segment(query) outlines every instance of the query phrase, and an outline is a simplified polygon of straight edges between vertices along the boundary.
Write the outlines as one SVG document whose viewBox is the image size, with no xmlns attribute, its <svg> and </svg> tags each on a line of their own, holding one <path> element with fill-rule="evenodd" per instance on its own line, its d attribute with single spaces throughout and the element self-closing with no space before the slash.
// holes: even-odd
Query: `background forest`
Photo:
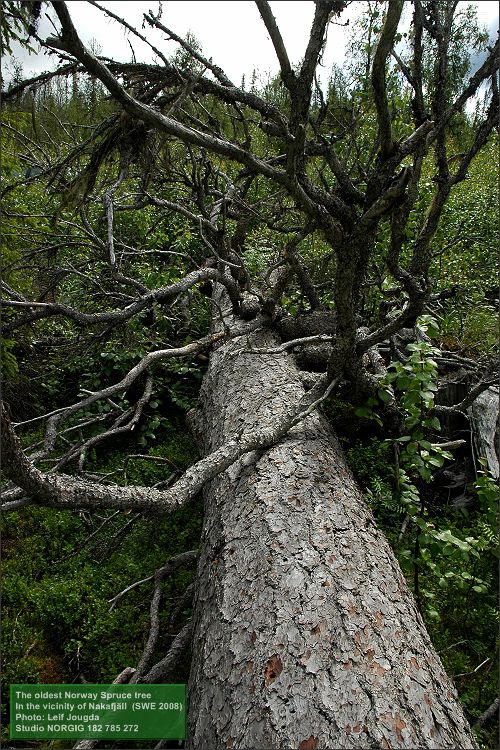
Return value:
<svg viewBox="0 0 500 750">
<path fill-rule="evenodd" d="M 432 243 L 433 295 L 417 324 L 418 339 L 381 349 L 389 373 L 380 379 L 378 396 L 357 404 L 337 392 L 321 408 L 335 426 L 352 469 L 403 570 L 445 669 L 454 680 L 472 726 L 498 697 L 498 546 L 497 485 L 473 441 L 467 416 L 435 411 L 435 405 L 458 402 L 498 356 L 498 131 L 494 130 L 449 198 Z M 188 146 L 156 136 L 142 145 L 140 126 L 129 123 L 99 82 L 69 65 L 65 76 L 48 76 L 26 89 L 19 69 L 4 95 L 1 136 L 2 200 L 2 296 L 14 303 L 28 299 L 63 304 L 89 314 L 132 302 L 134 293 L 174 283 L 207 259 L 206 239 L 189 218 L 168 208 L 218 173 L 220 182 L 234 168 L 220 157 L 200 156 Z M 161 345 L 184 346 L 208 334 L 211 285 L 179 294 L 172 305 L 146 308 L 120 325 L 84 325 L 64 317 L 47 317 L 18 326 L 16 305 L 3 307 L 2 366 L 3 394 L 25 449 L 45 472 L 59 470 L 108 483 L 166 488 L 198 457 L 198 447 L 186 426 L 186 414 L 195 404 L 210 352 L 160 362 L 153 368 L 154 387 L 145 376 L 126 390 L 67 417 L 54 445 L 44 453 L 45 427 L 40 417 L 120 381 L 146 354 Z M 137 511 L 65 511 L 31 505 L 6 482 L 4 500 L 10 507 L 2 516 L 2 715 L 7 716 L 9 683 L 111 682 L 125 666 L 137 664 L 148 636 L 153 575 L 170 557 L 198 548 L 202 522 L 201 497 L 168 518 L 150 519 Z M 377 3 L 369 4 L 352 33 L 351 54 L 343 68 L 333 69 L 328 92 L 317 91 L 313 111 L 319 113 L 328 98 L 330 120 L 344 130 L 357 123 L 356 160 L 368 159 L 377 134 L 368 74 L 378 20 Z M 294 210 L 264 182 L 256 179 L 250 188 L 252 205 L 262 208 L 281 200 L 282 222 L 251 221 L 242 254 L 252 279 L 257 280 L 279 257 L 293 233 Z M 196 559 L 192 554 L 162 582 L 161 634 L 155 648 L 159 658 L 190 616 Z M 382 220 L 377 232 L 377 249 L 363 293 L 362 324 L 369 327 L 389 316 L 402 291 L 380 263 L 390 238 L 390 222 Z M 317 233 L 305 235 L 294 247 L 313 280 L 321 308 L 335 310 L 328 279 L 335 260 Z M 453 65 L 457 91 L 470 70 L 467 49 L 479 51 L 487 42 L 470 12 L 464 13 L 456 30 Z M 399 137 L 409 130 L 410 90 L 397 64 L 391 66 L 388 89 Z M 484 106 L 478 97 L 475 109 L 456 116 L 447 138 L 450 153 L 466 150 Z M 433 198 L 433 156 L 427 156 L 409 226 L 417 234 Z M 258 123 L 243 111 L 240 124 L 214 98 L 208 113 L 223 133 L 242 126 L 250 130 L 254 148 L 262 136 Z M 311 303 L 298 281 L 292 281 L 283 298 L 284 313 L 310 315 Z M 379 415 L 393 388 L 404 423 L 404 433 L 391 436 Z M 282 105 L 280 82 L 253 77 L 247 90 Z M 111 275 L 106 255 L 110 195 L 113 208 L 114 249 L 120 260 L 118 273 Z M 489 717 L 475 726 L 481 748 L 496 747 L 497 721 Z M 178 665 L 177 682 L 188 682 L 189 651 Z M 173 61 L 181 69 L 198 64 L 181 49 Z M 63 742 L 30 742 L 30 746 L 63 747 Z M 127 170 L 121 169 L 124 150 L 132 156 Z M 186 102 L 192 120 L 197 118 L 196 103 Z M 136 201 L 140 186 L 151 200 Z M 431 49 L 425 62 L 431 76 Z M 326 179 L 319 168 L 313 179 Z"/>
</svg>

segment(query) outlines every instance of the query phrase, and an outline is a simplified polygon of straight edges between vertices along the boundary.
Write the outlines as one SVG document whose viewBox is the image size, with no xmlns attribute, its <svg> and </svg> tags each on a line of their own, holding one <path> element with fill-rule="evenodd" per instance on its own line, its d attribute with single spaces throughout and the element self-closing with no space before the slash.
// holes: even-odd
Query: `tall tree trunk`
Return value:
<svg viewBox="0 0 500 750">
<path fill-rule="evenodd" d="M 314 412 L 269 451 L 250 454 L 213 481 L 205 491 L 205 515 L 197 589 L 193 662 L 190 683 L 189 748 L 457 748 L 477 748 L 452 684 L 432 645 L 414 601 L 386 539 L 378 529 L 347 466 L 340 445 L 325 419 Z M 304 395 L 297 369 L 288 354 L 236 353 L 243 347 L 274 347 L 278 341 L 270 331 L 261 331 L 222 345 L 212 355 L 201 396 L 205 451 L 213 450 L 228 440 L 278 418 L 290 401 Z"/>
</svg>

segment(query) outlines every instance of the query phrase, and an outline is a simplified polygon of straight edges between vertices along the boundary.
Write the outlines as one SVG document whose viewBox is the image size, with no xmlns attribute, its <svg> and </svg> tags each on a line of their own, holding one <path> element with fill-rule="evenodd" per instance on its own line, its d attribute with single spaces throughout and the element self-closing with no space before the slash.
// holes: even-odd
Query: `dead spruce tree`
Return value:
<svg viewBox="0 0 500 750">
<path fill-rule="evenodd" d="M 212 328 L 190 343 L 165 343 L 146 353 L 120 381 L 42 416 L 46 424 L 43 446 L 29 455 L 23 450 L 5 404 L 2 408 L 2 470 L 13 484 L 4 494 L 4 511 L 33 503 L 64 509 L 124 509 L 151 516 L 173 513 L 203 489 L 205 507 L 193 620 L 183 628 L 163 660 L 150 665 L 159 629 L 158 598 L 152 600 L 150 636 L 132 682 L 165 682 L 172 678 L 176 656 L 193 637 L 188 745 L 193 748 L 472 748 L 477 745 L 396 561 L 357 488 L 332 429 L 317 407 L 331 394 L 339 391 L 360 403 L 375 390 L 383 362 L 377 347 L 413 325 L 432 297 L 433 240 L 448 198 L 498 123 L 498 41 L 471 78 L 452 86 L 451 59 L 457 3 L 451 0 L 406 2 L 413 28 L 403 52 L 396 47 L 404 2 L 384 3 L 383 17 L 358 99 L 332 84 L 324 95 L 315 78 L 330 23 L 338 23 L 348 2 L 317 0 L 303 62 L 294 68 L 267 0 L 255 2 L 280 64 L 280 78 L 264 93 L 236 86 L 219 67 L 148 11 L 144 25 L 179 43 L 182 55 L 169 59 L 142 33 L 105 7 L 100 10 L 152 47 L 155 63 L 119 63 L 94 54 L 82 43 L 65 2 L 52 3 L 60 31 L 41 42 L 64 62 L 63 68 L 13 86 L 4 93 L 4 102 L 59 75 L 89 75 L 109 92 L 116 109 L 64 157 L 46 158 L 40 174 L 62 193 L 64 205 L 76 207 L 74 229 L 99 260 L 100 275 L 88 280 L 88 302 L 80 307 L 57 295 L 35 302 L 3 283 L 4 337 L 54 316 L 81 331 L 107 331 L 142 314 L 160 318 L 204 288 L 212 292 Z M 82 473 L 88 450 L 134 428 L 155 389 L 155 366 L 169 358 L 190 358 L 209 351 L 209 365 L 191 422 L 204 455 L 167 489 L 104 484 Z M 117 212 L 146 209 L 159 220 L 177 213 L 199 239 L 199 257 L 187 257 L 185 276 L 165 286 L 148 285 L 134 277 L 134 263 L 142 254 L 114 236 Z M 485 82 L 491 93 L 461 152 L 455 153 L 448 132 Z M 367 328 L 361 307 L 375 267 L 395 283 Z M 84 431 L 64 430 L 68 419 L 104 401 L 112 407 L 102 431 L 90 437 Z M 433 196 L 416 232 L 407 232 L 425 165 L 432 168 Z M 258 249 L 259 274 L 252 271 L 248 240 L 259 231 L 276 245 Z M 53 452 L 59 435 L 66 435 L 68 450 L 47 473 L 36 465 Z M 282 301 L 291 288 L 311 312 L 292 316 Z M 313 268 L 301 249 L 317 240 L 328 250 Z M 112 399 L 135 388 L 137 402 L 121 413 Z M 105 217 L 100 228 L 89 217 L 89 207 L 98 197 Z M 155 598 L 162 581 L 186 556 L 155 573 Z M 402 114 L 391 98 L 395 84 L 407 94 Z M 306 390 L 298 359 L 315 363 Z M 397 430 L 398 416 L 395 406 L 384 415 Z M 121 189 L 128 179 L 133 188 L 124 196 Z M 329 292 L 333 311 L 323 305 Z M 388 239 L 380 250 L 381 228 Z M 70 462 L 78 471 L 63 473 Z"/>
</svg>

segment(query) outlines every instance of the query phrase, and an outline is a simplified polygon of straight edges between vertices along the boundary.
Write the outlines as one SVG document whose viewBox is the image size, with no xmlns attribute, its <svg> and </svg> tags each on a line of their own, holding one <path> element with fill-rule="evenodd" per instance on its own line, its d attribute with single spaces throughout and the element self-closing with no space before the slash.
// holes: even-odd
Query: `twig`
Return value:
<svg viewBox="0 0 500 750">
<path fill-rule="evenodd" d="M 465 445 L 467 441 L 461 439 L 457 439 L 459 440 L 450 441 L 442 443 L 433 443 L 432 446 L 434 448 L 438 448 L 442 450 L 452 450 L 457 449 Z"/>
<path fill-rule="evenodd" d="M 443 653 L 456 647 L 464 644 L 469 642 L 466 638 L 465 640 L 461 640 L 448 646 L 445 648 L 437 652 L 439 654 Z"/>
<path fill-rule="evenodd" d="M 110 515 L 89 535 L 86 538 L 79 546 L 77 549 L 65 556 L 57 559 L 58 560 L 51 561 L 50 565 L 55 565 L 60 563 L 73 557 L 80 553 L 85 546 L 101 531 L 104 526 L 108 524 L 111 520 L 121 513 L 121 511 L 116 511 Z"/>
<path fill-rule="evenodd" d="M 88 1 L 101 11 L 118 22 L 142 41 L 147 44 L 150 48 L 164 64 L 169 65 L 169 61 L 158 48 L 157 48 L 143 35 L 132 26 L 124 19 L 116 15 L 112 11 L 92 0 Z"/>
<path fill-rule="evenodd" d="M 150 581 L 154 579 L 156 575 L 161 574 L 163 578 L 178 567 L 190 564 L 196 560 L 198 556 L 198 550 L 194 549 L 180 554 L 175 557 L 170 559 L 164 567 L 159 569 L 153 574 L 145 578 L 135 582 L 127 587 L 114 597 L 107 602 L 111 604 L 110 611 L 112 611 L 120 599 L 126 594 L 138 586 Z"/>
<path fill-rule="evenodd" d="M 136 459 L 147 460 L 157 462 L 167 463 L 174 468 L 174 475 L 182 472 L 177 465 L 172 461 L 168 458 L 160 456 L 151 455 L 143 454 L 130 454 L 125 458 L 123 466 L 124 478 L 125 482 L 127 482 L 127 476 L 128 464 L 132 459 Z"/>
<path fill-rule="evenodd" d="M 466 673 L 461 673 L 453 675 L 453 679 L 455 679 L 461 677 L 470 676 L 476 673 L 486 664 L 491 661 L 491 660 L 490 656 L 481 662 L 474 670 Z"/>
</svg>

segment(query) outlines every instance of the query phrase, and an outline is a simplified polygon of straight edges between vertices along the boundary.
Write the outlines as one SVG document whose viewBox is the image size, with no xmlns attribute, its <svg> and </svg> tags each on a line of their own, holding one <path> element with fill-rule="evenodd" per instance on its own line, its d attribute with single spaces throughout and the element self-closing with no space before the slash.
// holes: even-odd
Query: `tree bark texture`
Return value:
<svg viewBox="0 0 500 750">
<path fill-rule="evenodd" d="M 477 457 L 486 457 L 487 467 L 495 479 L 499 480 L 500 432 L 499 393 L 497 388 L 491 387 L 477 397 L 468 410 L 470 418 L 472 435 Z"/>
<path fill-rule="evenodd" d="M 316 412 L 297 425 L 273 449 L 248 454 L 209 484 L 205 491 L 205 517 L 198 573 L 190 695 L 189 748 L 195 748 L 387 748 L 477 748 L 452 684 L 434 649 L 394 555 L 368 509 L 345 461 L 341 446 L 324 418 Z M 207 454 L 228 440 L 278 419 L 289 403 L 298 400 L 304 393 L 293 358 L 285 353 L 272 354 L 233 353 L 243 347 L 272 348 L 279 342 L 271 331 L 259 331 L 219 346 L 212 355 L 201 396 L 204 449 Z"/>
</svg>

